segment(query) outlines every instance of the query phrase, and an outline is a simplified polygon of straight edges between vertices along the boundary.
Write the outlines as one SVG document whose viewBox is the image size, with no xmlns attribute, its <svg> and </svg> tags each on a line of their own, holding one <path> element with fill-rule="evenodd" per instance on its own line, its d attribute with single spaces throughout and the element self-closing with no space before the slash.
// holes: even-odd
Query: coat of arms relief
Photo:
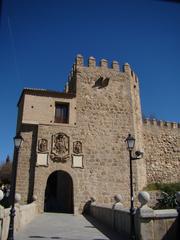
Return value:
<svg viewBox="0 0 180 240">
<path fill-rule="evenodd" d="M 48 140 L 43 138 L 41 139 L 39 139 L 38 142 L 38 152 L 47 152 L 48 150 Z"/>
<path fill-rule="evenodd" d="M 69 157 L 69 138 L 66 134 L 62 133 L 58 133 L 52 136 L 52 142 L 51 155 L 51 159 L 56 162 L 66 162 Z"/>
</svg>

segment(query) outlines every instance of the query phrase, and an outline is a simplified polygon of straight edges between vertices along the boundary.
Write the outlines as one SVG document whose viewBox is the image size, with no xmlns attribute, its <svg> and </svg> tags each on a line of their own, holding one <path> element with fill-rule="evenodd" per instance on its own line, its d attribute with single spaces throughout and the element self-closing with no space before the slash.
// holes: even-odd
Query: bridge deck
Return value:
<svg viewBox="0 0 180 240">
<path fill-rule="evenodd" d="M 40 215 L 29 224 L 20 232 L 15 235 L 15 240 L 31 240 L 29 239 L 36 240 L 43 239 L 48 240 L 56 239 L 65 240 L 122 240 L 126 239 L 121 237 L 117 234 L 110 231 L 106 228 L 96 222 L 90 217 L 86 218 L 83 216 L 76 216 L 69 214 L 43 213 L 45 214 Z"/>
</svg>

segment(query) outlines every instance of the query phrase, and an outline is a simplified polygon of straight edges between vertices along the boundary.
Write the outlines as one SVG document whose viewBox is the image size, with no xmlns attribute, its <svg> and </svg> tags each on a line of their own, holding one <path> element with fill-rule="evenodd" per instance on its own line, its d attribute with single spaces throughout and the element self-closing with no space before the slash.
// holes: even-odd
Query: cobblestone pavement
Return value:
<svg viewBox="0 0 180 240">
<path fill-rule="evenodd" d="M 119 234 L 113 233 L 106 228 L 99 224 L 89 217 L 85 218 L 85 217 L 81 215 L 79 216 L 75 216 L 71 214 L 44 213 L 40 215 L 23 229 L 24 230 L 16 234 L 15 235 L 15 240 L 38 240 L 42 239 L 47 240 L 57 239 L 64 240 L 123 240 L 126 238 L 120 238 Z"/>
</svg>

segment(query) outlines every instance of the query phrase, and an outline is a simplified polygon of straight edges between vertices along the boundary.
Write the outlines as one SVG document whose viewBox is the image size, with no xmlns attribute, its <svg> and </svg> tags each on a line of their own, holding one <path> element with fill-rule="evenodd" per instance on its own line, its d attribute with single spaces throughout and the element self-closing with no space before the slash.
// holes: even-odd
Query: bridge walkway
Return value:
<svg viewBox="0 0 180 240">
<path fill-rule="evenodd" d="M 38 216 L 20 232 L 15 234 L 15 240 L 38 240 L 42 239 L 47 240 L 57 239 L 64 240 L 125 240 L 125 238 L 119 236 L 119 234 L 113 232 L 103 226 L 90 217 L 85 217 L 81 215 L 75 216 L 71 214 L 53 213 L 45 213 Z"/>
</svg>

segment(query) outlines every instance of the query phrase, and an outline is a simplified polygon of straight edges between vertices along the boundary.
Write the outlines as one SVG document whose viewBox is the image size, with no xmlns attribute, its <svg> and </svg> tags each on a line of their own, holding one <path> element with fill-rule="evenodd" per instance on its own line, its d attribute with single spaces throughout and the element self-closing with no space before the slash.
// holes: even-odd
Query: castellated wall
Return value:
<svg viewBox="0 0 180 240">
<path fill-rule="evenodd" d="M 146 161 L 146 165 L 147 179 L 148 183 L 157 182 L 176 182 L 180 181 L 180 124 L 160 121 L 145 119 L 143 126 L 144 148 L 144 157 Z"/>
<path fill-rule="evenodd" d="M 20 152 L 18 169 L 17 190 L 21 193 L 23 202 L 30 201 L 32 195 L 36 195 L 39 208 L 42 212 L 44 205 L 44 197 L 47 180 L 50 174 L 57 170 L 63 170 L 70 174 L 73 180 L 74 202 L 74 209 L 75 213 L 82 212 L 83 207 L 88 200 L 93 197 L 100 203 L 112 203 L 115 194 L 122 193 L 125 205 L 129 205 L 129 156 L 125 141 L 129 133 L 136 137 L 136 149 L 142 150 L 143 146 L 141 111 L 139 95 L 138 79 L 131 70 L 129 65 L 125 63 L 123 71 L 119 71 L 119 66 L 117 62 L 113 61 L 111 69 L 108 66 L 108 62 L 102 59 L 99 66 L 97 66 L 94 58 L 89 58 L 88 62 L 88 66 L 84 66 L 82 56 L 78 56 L 69 79 L 66 89 L 66 94 L 76 94 L 71 98 L 67 98 L 63 96 L 46 91 L 31 90 L 24 92 L 24 97 L 20 97 L 20 112 L 24 115 L 19 117 L 19 121 L 18 125 L 24 140 L 22 148 Z M 63 162 L 54 161 L 51 159 L 52 147 L 52 136 L 58 133 L 65 133 L 69 140 L 69 155 L 67 161 Z M 146 183 L 146 171 L 144 159 L 133 162 L 134 182 L 134 186 L 136 191 L 140 190 Z M 55 102 L 68 102 L 70 105 L 70 124 L 54 123 Z M 37 142 L 41 139 L 46 139 L 48 143 L 47 149 L 48 159 L 48 166 L 36 166 L 37 148 Z M 83 168 L 72 168 L 73 142 L 80 141 L 82 144 L 83 164 Z"/>
</svg>

